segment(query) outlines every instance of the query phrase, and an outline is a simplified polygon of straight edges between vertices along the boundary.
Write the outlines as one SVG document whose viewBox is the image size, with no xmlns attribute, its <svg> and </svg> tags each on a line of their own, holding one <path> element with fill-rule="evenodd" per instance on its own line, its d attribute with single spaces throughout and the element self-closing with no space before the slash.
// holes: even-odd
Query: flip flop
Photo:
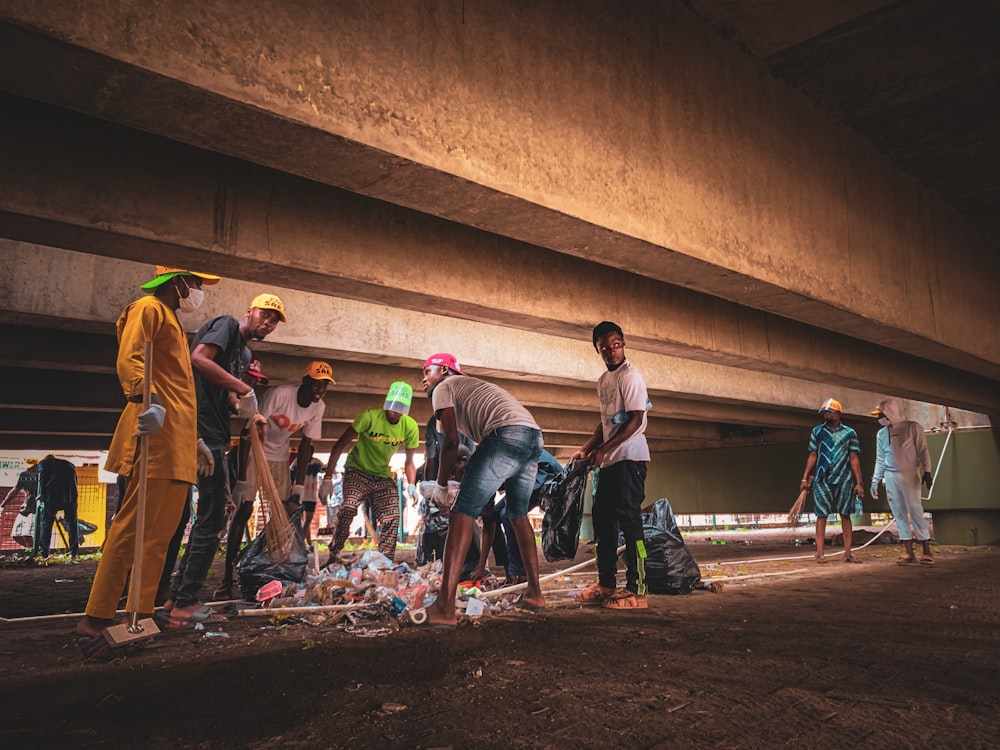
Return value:
<svg viewBox="0 0 1000 750">
<path fill-rule="evenodd" d="M 173 613 L 177 608 L 172 609 L 169 613 L 164 613 L 159 619 L 164 628 L 175 630 L 188 628 L 192 628 L 196 625 L 210 622 L 215 623 L 229 622 L 227 617 L 216 613 L 209 607 L 203 605 L 186 617 L 175 617 Z"/>
<path fill-rule="evenodd" d="M 602 608 L 613 609 L 648 609 L 648 603 L 647 597 L 638 595 L 626 589 L 619 592 L 605 600 L 602 604 Z"/>
<path fill-rule="evenodd" d="M 816 555 L 815 560 L 817 564 L 826 564 L 828 561 L 822 556 L 817 556 Z"/>
<path fill-rule="evenodd" d="M 608 599 L 614 596 L 614 591 L 607 593 L 608 589 L 606 589 L 599 584 L 592 584 L 577 594 L 574 598 L 578 603 L 585 604 L 601 604 Z"/>
<path fill-rule="evenodd" d="M 896 564 L 909 564 L 916 563 L 917 561 L 916 557 L 912 556 L 902 556 L 896 559 Z"/>
<path fill-rule="evenodd" d="M 845 563 L 849 563 L 862 564 L 863 561 L 859 559 L 852 555 L 850 556 L 845 556 L 844 561 Z"/>
<path fill-rule="evenodd" d="M 935 565 L 935 560 L 932 556 L 928 556 L 924 555 L 919 559 L 920 564 L 929 565 Z"/>
</svg>

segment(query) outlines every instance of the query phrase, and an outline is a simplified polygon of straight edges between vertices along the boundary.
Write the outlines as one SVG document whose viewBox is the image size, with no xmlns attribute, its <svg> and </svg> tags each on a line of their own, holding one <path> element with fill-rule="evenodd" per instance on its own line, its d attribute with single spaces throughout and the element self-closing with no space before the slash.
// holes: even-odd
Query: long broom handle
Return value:
<svg viewBox="0 0 1000 750">
<path fill-rule="evenodd" d="M 136 512 L 134 557 L 130 582 L 129 599 L 131 610 L 129 614 L 130 628 L 134 630 L 138 627 L 139 594 L 141 589 L 142 558 L 145 527 L 146 489 L 148 473 L 148 461 L 149 439 L 148 435 L 141 435 L 139 445 L 139 482 L 137 494 L 137 507 Z M 148 411 L 151 405 L 151 389 L 153 349 L 151 340 L 145 340 L 144 347 L 143 412 Z"/>
</svg>

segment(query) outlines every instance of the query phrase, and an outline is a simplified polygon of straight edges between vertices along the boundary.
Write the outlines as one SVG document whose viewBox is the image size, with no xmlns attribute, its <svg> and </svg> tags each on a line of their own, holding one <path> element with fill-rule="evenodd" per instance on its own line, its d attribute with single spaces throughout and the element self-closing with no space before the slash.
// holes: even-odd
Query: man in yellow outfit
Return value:
<svg viewBox="0 0 1000 750">
<path fill-rule="evenodd" d="M 76 628 L 80 634 L 97 637 L 114 622 L 115 611 L 133 563 L 139 486 L 138 466 L 139 436 L 148 435 L 148 476 L 146 486 L 146 510 L 142 552 L 142 572 L 137 603 L 129 601 L 127 609 L 151 616 L 167 547 L 185 508 L 190 486 L 197 482 L 198 441 L 195 387 L 186 332 L 177 317 L 177 309 L 192 313 L 203 300 L 202 286 L 219 283 L 216 276 L 158 265 L 155 278 L 141 286 L 149 294 L 126 306 L 115 325 L 119 344 L 117 371 L 127 402 L 116 427 L 104 469 L 129 477 L 126 493 L 106 539 L 84 616 Z M 150 377 L 154 405 L 144 412 L 142 406 L 143 380 Z M 152 363 L 145 362 L 144 341 L 152 340 Z"/>
</svg>

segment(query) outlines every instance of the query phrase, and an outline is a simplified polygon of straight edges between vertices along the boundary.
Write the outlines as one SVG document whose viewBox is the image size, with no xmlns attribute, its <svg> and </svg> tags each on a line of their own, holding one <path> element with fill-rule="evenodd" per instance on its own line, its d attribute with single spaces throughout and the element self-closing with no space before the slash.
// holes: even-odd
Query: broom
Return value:
<svg viewBox="0 0 1000 750">
<path fill-rule="evenodd" d="M 804 488 L 800 492 L 796 500 L 788 513 L 787 520 L 788 525 L 792 526 L 797 525 L 799 515 L 803 512 L 806 498 L 808 493 L 808 489 Z"/>
<path fill-rule="evenodd" d="M 268 557 L 273 562 L 279 562 L 287 559 L 291 553 L 294 536 L 288 514 L 280 498 L 266 459 L 256 424 L 251 422 L 249 431 L 251 444 L 251 458 L 256 468 L 255 473 L 259 486 L 262 509 L 267 519 L 264 531 Z"/>
</svg>

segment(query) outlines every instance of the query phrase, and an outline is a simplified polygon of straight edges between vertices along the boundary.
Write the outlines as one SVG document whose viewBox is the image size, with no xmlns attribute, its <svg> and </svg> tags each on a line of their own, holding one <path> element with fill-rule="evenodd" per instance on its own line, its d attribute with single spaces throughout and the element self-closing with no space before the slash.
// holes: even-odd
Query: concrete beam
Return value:
<svg viewBox="0 0 1000 750">
<path fill-rule="evenodd" d="M 318 295 L 334 295 L 379 302 L 394 309 L 379 316 L 394 323 L 395 310 L 435 310 L 458 318 L 586 341 L 593 322 L 614 313 L 635 349 L 876 391 L 895 389 L 900 396 L 991 413 L 1000 411 L 997 382 L 699 294 L 493 236 L 324 187 L 128 131 L 110 134 L 106 126 L 88 120 L 72 123 L 36 105 L 11 100 L 12 114 L 0 124 L 0 159 L 10 166 L 10 177 L 0 185 L 0 234 L 132 259 L 159 259 L 268 284 L 275 278 L 315 295 L 313 317 L 330 317 L 336 306 Z M 615 304 L 608 308 L 608 289 L 616 289 Z"/>
<path fill-rule="evenodd" d="M 211 289 L 197 316 L 180 316 L 190 332 L 215 315 L 240 313 L 259 292 L 270 289 L 282 297 L 291 318 L 264 342 L 254 343 L 268 367 L 270 352 L 296 355 L 298 364 L 270 374 L 295 382 L 309 358 L 327 358 L 336 363 L 335 377 L 342 388 L 376 393 L 397 378 L 419 385 L 418 374 L 424 358 L 431 352 L 452 349 L 472 374 L 504 381 L 503 385 L 571 386 L 564 397 L 548 389 L 536 403 L 537 392 L 525 392 L 524 403 L 557 406 L 552 399 L 568 397 L 568 403 L 586 409 L 596 402 L 595 385 L 603 367 L 587 336 L 576 340 L 409 311 L 387 310 L 380 305 L 321 296 L 276 286 L 227 280 Z M 88 332 L 111 332 L 120 310 L 137 296 L 138 286 L 151 277 L 153 266 L 0 240 L 0 314 L 11 323 Z M 641 368 L 651 391 L 730 405 L 735 413 L 725 421 L 738 423 L 739 400 L 786 413 L 801 409 L 811 414 L 830 393 L 830 385 L 758 371 L 737 369 L 632 349 L 630 356 Z M 865 414 L 879 399 L 871 392 L 837 386 L 836 393 L 848 413 Z"/>
<path fill-rule="evenodd" d="M 207 8 L 128 8 L 110 0 L 48 5 L 14 0 L 1 13 L 1 87 L 466 224 L 714 295 L 995 378 L 1000 326 L 977 325 L 992 296 L 998 268 L 981 238 L 937 199 L 799 96 L 762 74 L 758 64 L 679 3 L 635 2 L 626 11 L 598 4 L 535 3 L 514 13 L 488 4 L 460 10 L 436 3 L 343 5 L 306 11 L 290 6 L 278 14 L 223 0 Z"/>
</svg>

